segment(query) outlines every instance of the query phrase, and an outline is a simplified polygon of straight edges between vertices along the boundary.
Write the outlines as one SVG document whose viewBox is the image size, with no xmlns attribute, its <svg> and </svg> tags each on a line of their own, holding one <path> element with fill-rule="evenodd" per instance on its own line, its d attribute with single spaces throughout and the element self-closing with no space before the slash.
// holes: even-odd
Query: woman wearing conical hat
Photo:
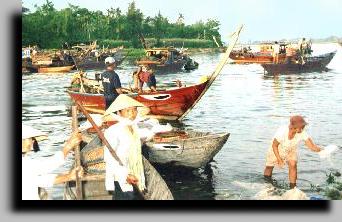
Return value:
<svg viewBox="0 0 342 222">
<path fill-rule="evenodd" d="M 113 199 L 120 200 L 130 200 L 137 199 L 137 195 L 132 185 L 136 185 L 142 191 L 146 190 L 144 170 L 142 159 L 141 142 L 136 118 L 138 113 L 137 107 L 143 107 L 144 105 L 126 95 L 120 94 L 107 110 L 104 115 L 111 115 L 120 121 L 117 124 L 113 125 L 106 130 L 104 134 L 109 143 L 115 151 L 123 165 L 120 165 L 112 156 L 107 148 L 104 149 L 104 159 L 106 163 L 106 179 L 105 183 L 107 191 L 113 191 Z"/>
</svg>

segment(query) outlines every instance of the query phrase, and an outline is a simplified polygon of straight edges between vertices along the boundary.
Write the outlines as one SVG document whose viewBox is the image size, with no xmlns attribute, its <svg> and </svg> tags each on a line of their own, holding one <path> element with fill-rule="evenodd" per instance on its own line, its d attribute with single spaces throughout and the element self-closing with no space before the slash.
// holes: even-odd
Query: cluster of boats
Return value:
<svg viewBox="0 0 342 222">
<path fill-rule="evenodd" d="M 274 63 L 272 44 L 263 44 L 259 52 L 254 52 L 249 48 L 244 48 L 240 50 L 233 50 L 242 29 L 242 25 L 234 34 L 221 60 L 212 74 L 201 78 L 200 83 L 188 86 L 180 83 L 158 88 L 156 92 L 149 91 L 137 92 L 132 90 L 126 94 L 146 106 L 138 112 L 143 113 L 144 117 L 168 121 L 181 121 L 196 105 L 212 84 L 230 57 L 233 62 L 240 64 L 258 63 L 270 74 L 307 72 L 324 70 L 336 53 L 337 51 L 318 56 L 302 56 L 297 49 L 281 42 L 277 63 Z M 226 132 L 220 133 L 211 133 L 192 131 L 185 131 L 172 129 L 171 131 L 156 133 L 151 141 L 147 142 L 143 145 L 144 165 L 146 180 L 147 191 L 144 195 L 144 199 L 172 200 L 173 196 L 168 186 L 155 168 L 155 166 L 166 165 L 173 167 L 180 167 L 191 170 L 206 166 L 222 148 L 229 138 L 230 134 Z M 75 164 L 77 157 L 86 173 L 80 180 L 82 185 L 82 199 L 111 199 L 112 195 L 105 188 L 104 183 L 105 179 L 104 144 L 100 137 L 94 133 L 94 128 L 99 127 L 103 130 L 116 122 L 103 122 L 98 126 L 94 126 L 83 133 L 83 143 L 78 158 L 75 154 Z M 23 68 L 29 69 L 30 65 L 36 67 L 38 72 L 54 72 L 51 70 L 70 70 L 75 66 L 82 70 L 93 69 L 104 69 L 104 57 L 109 56 L 114 56 L 118 62 L 122 62 L 123 58 L 117 59 L 120 49 L 103 51 L 99 54 L 92 55 L 96 47 L 85 48 L 78 47 L 79 56 L 73 56 L 62 54 L 63 59 L 50 60 L 50 64 L 39 63 L 25 59 L 26 64 Z M 197 68 L 198 64 L 181 50 L 170 47 L 168 48 L 160 48 L 146 49 L 146 56 L 137 62 L 137 65 L 146 65 L 151 67 L 157 75 L 177 72 L 183 69 L 192 70 Z M 105 111 L 105 102 L 99 79 L 85 81 L 85 77 L 79 72 L 80 87 L 69 87 L 67 92 L 72 100 L 81 107 L 84 115 L 88 117 L 87 113 L 103 115 Z M 71 181 L 65 184 L 64 199 L 79 199 L 77 181 Z M 88 90 L 84 90 L 86 85 Z"/>
<path fill-rule="evenodd" d="M 230 135 L 229 133 L 212 133 L 202 132 L 177 130 L 173 129 L 156 133 L 150 141 L 145 143 L 142 148 L 144 157 L 145 173 L 147 183 L 148 191 L 145 195 L 146 199 L 173 199 L 172 194 L 167 185 L 157 172 L 153 166 L 165 166 L 192 170 L 206 166 L 221 149 L 228 139 Z M 200 100 L 220 73 L 222 69 L 229 59 L 229 55 L 237 40 L 242 27 L 240 27 L 233 37 L 225 54 L 213 73 L 209 76 L 204 77 L 201 83 L 190 86 L 185 86 L 179 85 L 166 89 L 160 89 L 156 92 L 130 93 L 128 95 L 144 104 L 147 108 L 137 111 L 145 113 L 143 117 L 164 120 L 182 120 Z M 80 152 L 80 158 L 82 166 L 86 173 L 82 180 L 84 194 L 82 198 L 89 199 L 111 199 L 111 194 L 105 190 L 104 183 L 105 164 L 103 158 L 104 150 L 104 144 L 99 135 L 94 134 L 94 128 L 89 128 L 83 135 L 84 145 Z M 87 117 L 89 112 L 94 115 L 99 114 L 103 114 L 105 110 L 105 106 L 103 94 L 99 93 L 86 93 L 73 88 L 67 91 L 70 96 L 75 103 L 83 108 L 80 108 Z M 65 192 L 65 199 L 76 199 L 76 192 L 77 188 L 75 182 L 66 183 Z M 116 122 L 102 122 L 100 126 L 103 130 Z"/>
</svg>

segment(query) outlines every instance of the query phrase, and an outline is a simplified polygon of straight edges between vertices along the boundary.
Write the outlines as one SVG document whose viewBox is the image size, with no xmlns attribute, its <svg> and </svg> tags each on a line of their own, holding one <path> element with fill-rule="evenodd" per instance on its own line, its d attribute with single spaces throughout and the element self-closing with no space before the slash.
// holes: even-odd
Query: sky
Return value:
<svg viewBox="0 0 342 222">
<path fill-rule="evenodd" d="M 216 19 L 221 23 L 220 32 L 223 40 L 239 26 L 239 24 L 244 24 L 244 28 L 240 36 L 241 42 L 268 40 L 292 39 L 301 37 L 314 38 L 324 38 L 332 36 L 342 37 L 342 0 L 233 0 L 152 0 L 135 0 L 137 7 L 142 11 L 145 16 L 154 16 L 160 11 L 162 15 L 167 17 L 171 22 L 175 22 L 180 12 L 184 15 L 186 24 L 192 24 L 201 20 L 205 22 L 208 18 Z M 100 10 L 104 12 L 111 7 L 115 8 L 119 7 L 125 13 L 131 0 L 51 0 L 57 10 L 68 7 L 68 4 L 76 5 L 93 11 Z M 40 6 L 46 2 L 45 0 L 22 0 L 24 6 L 33 11 L 35 10 L 34 4 Z"/>
</svg>

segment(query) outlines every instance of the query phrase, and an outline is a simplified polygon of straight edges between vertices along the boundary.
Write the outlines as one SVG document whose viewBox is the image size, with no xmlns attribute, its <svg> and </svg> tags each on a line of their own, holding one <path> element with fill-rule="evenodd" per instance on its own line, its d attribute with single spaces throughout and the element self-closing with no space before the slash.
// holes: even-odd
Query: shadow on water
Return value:
<svg viewBox="0 0 342 222">
<path fill-rule="evenodd" d="M 154 165 L 165 181 L 169 187 L 173 195 L 176 200 L 214 200 L 215 196 L 215 191 L 213 185 L 213 171 L 210 163 L 205 167 L 197 169 L 192 169 L 181 167 L 169 165 L 162 165 L 154 164 Z"/>
</svg>

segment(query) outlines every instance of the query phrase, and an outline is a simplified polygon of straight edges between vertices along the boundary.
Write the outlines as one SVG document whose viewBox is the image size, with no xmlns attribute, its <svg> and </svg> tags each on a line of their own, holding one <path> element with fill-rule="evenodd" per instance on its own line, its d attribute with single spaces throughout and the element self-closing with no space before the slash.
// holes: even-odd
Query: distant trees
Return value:
<svg viewBox="0 0 342 222">
<path fill-rule="evenodd" d="M 139 8 L 137 8 L 134 1 L 130 3 L 126 15 L 118 8 L 113 8 L 107 9 L 106 13 L 99 11 L 89 11 L 88 9 L 69 4 L 69 7 L 58 11 L 54 7 L 52 1 L 46 0 L 46 3 L 41 6 L 36 6 L 35 12 L 30 12 L 27 8 L 23 7 L 22 22 L 22 45 L 32 45 L 37 44 L 43 48 L 60 48 L 65 41 L 71 44 L 82 42 L 86 43 L 94 40 L 103 41 L 129 41 L 131 46 L 135 48 L 142 48 L 140 38 L 144 37 L 156 39 L 156 46 L 162 46 L 161 39 L 177 39 L 182 38 L 212 41 L 212 36 L 215 36 L 218 41 L 221 41 L 219 30 L 220 23 L 216 20 L 210 19 L 206 22 L 200 21 L 191 25 L 184 25 L 184 15 L 181 14 L 176 23 L 171 23 L 167 18 L 162 16 L 160 12 L 154 17 L 145 17 Z"/>
</svg>

